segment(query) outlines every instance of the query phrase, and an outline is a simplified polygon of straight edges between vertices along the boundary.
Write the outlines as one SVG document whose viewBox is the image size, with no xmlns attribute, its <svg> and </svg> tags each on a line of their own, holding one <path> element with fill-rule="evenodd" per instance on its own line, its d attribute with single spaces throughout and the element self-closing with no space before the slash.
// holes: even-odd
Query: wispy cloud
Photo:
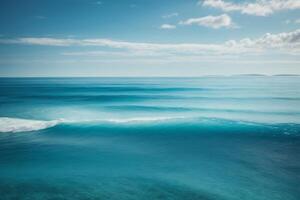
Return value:
<svg viewBox="0 0 300 200">
<path fill-rule="evenodd" d="M 184 21 L 182 21 L 178 24 L 187 25 L 194 25 L 194 24 L 202 26 L 210 27 L 216 29 L 224 27 L 233 27 L 233 23 L 231 17 L 226 14 L 222 14 L 224 15 L 214 16 L 210 15 L 208 16 L 197 18 L 191 18 Z"/>
<path fill-rule="evenodd" d="M 289 24 L 293 23 L 296 24 L 300 24 L 300 19 L 290 20 L 292 19 L 288 19 L 284 21 L 285 24 Z"/>
<path fill-rule="evenodd" d="M 285 20 L 284 23 L 286 24 L 290 24 L 291 22 L 291 20 Z"/>
<path fill-rule="evenodd" d="M 174 29 L 177 27 L 175 25 L 167 24 L 163 24 L 159 27 L 162 29 Z"/>
<path fill-rule="evenodd" d="M 200 3 L 198 4 L 209 7 L 217 8 L 227 12 L 234 11 L 238 11 L 244 14 L 260 16 L 266 16 L 272 14 L 277 11 L 287 10 L 291 10 L 300 9 L 300 0 L 257 0 L 254 2 L 236 3 L 230 2 L 232 1 L 218 0 L 202 0 L 198 2 Z"/>
<path fill-rule="evenodd" d="M 167 55 L 165 54 L 177 56 L 179 55 L 183 56 L 186 55 L 190 56 L 203 55 L 223 55 L 260 54 L 275 52 L 282 54 L 300 55 L 300 29 L 290 32 L 284 32 L 276 34 L 267 33 L 257 39 L 244 38 L 240 40 L 230 40 L 226 42 L 217 44 L 205 43 L 146 43 L 122 41 L 101 38 L 91 39 L 77 39 L 43 38 L 23 38 L 7 39 L 1 38 L 0 43 L 5 44 L 41 45 L 46 46 L 66 46 L 64 47 L 73 46 L 88 46 L 108 48 L 107 50 L 121 50 L 128 53 L 134 53 L 142 55 Z"/>
<path fill-rule="evenodd" d="M 112 57 L 125 58 L 123 57 L 131 58 L 135 58 L 139 57 L 140 58 L 142 57 L 149 58 L 153 59 L 153 57 L 163 57 L 161 56 L 168 57 L 172 55 L 166 52 L 145 51 L 141 50 L 139 51 L 135 51 L 129 50 L 125 51 L 121 49 L 120 50 L 114 51 L 102 51 L 104 50 L 96 51 L 79 51 L 65 52 L 61 53 L 61 55 L 72 56 L 80 56 L 99 57 Z"/>
<path fill-rule="evenodd" d="M 168 19 L 167 18 L 177 17 L 179 14 L 176 12 L 168 14 L 162 16 L 162 18 Z"/>
<path fill-rule="evenodd" d="M 80 42 L 76 40 L 72 39 L 63 39 L 44 37 L 35 38 L 33 37 L 29 37 L 27 38 L 8 39 L 2 39 L 1 38 L 0 43 L 5 44 L 22 44 L 33 45 L 52 46 L 68 46 L 78 44 L 80 44 Z"/>
</svg>

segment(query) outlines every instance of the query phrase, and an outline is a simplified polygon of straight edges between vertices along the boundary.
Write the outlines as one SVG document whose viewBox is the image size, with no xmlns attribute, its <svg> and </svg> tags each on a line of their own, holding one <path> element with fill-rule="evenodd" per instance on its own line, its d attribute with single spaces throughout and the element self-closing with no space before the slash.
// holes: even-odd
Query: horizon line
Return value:
<svg viewBox="0 0 300 200">
<path fill-rule="evenodd" d="M 300 74 L 239 74 L 221 75 L 215 75 L 211 74 L 213 75 L 209 75 L 191 76 L 0 76 L 0 78 L 192 78 L 211 77 L 224 77 L 243 76 L 262 76 L 266 77 L 281 76 L 300 76 Z"/>
</svg>

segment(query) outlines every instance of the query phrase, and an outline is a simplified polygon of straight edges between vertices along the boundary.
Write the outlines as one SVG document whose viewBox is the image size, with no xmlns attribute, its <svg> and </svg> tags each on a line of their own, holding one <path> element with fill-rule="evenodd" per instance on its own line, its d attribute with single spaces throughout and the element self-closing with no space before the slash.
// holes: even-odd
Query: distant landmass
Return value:
<svg viewBox="0 0 300 200">
<path fill-rule="evenodd" d="M 258 74 L 239 74 L 235 75 L 232 76 L 300 76 L 300 74 L 278 74 L 272 75 Z"/>
</svg>

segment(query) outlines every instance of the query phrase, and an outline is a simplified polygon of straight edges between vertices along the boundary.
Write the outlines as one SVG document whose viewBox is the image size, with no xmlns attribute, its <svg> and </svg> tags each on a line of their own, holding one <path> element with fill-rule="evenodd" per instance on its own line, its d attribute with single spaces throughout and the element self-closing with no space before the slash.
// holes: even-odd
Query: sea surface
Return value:
<svg viewBox="0 0 300 200">
<path fill-rule="evenodd" d="M 158 200 L 300 200 L 300 76 L 255 76 L 246 76 L 185 78 L 0 78 L 0 200 L 58 200 L 62 199 L 75 200 Z"/>
</svg>

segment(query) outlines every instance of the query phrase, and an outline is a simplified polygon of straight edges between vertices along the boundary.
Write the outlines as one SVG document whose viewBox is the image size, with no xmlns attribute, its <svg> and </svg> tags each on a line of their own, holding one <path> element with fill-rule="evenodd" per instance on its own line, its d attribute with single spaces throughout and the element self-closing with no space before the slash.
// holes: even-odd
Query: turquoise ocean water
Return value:
<svg viewBox="0 0 300 200">
<path fill-rule="evenodd" d="M 229 77 L 177 78 L 0 78 L 0 200 L 15 199 L 71 199 L 154 200 L 159 199 L 182 200 L 296 200 L 300 199 L 300 78 L 296 76 L 235 76 Z"/>
</svg>

